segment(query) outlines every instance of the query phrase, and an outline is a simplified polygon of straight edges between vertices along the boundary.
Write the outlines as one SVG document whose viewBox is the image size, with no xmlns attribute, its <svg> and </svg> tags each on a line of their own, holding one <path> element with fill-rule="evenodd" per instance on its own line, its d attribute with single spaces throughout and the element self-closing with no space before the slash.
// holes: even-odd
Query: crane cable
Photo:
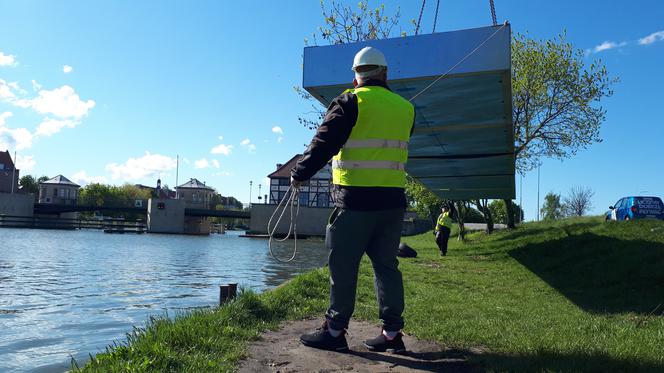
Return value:
<svg viewBox="0 0 664 373">
<path fill-rule="evenodd" d="M 419 30 L 422 17 L 426 1 L 427 0 L 423 0 L 422 3 L 421 9 L 419 15 L 418 21 L 416 25 L 415 34 L 416 35 L 418 35 Z"/>
<path fill-rule="evenodd" d="M 437 21 L 439 8 L 440 2 L 440 0 L 437 0 L 435 15 L 434 20 L 432 33 L 436 33 L 435 32 Z"/>
<path fill-rule="evenodd" d="M 294 260 L 297 253 L 297 218 L 299 214 L 300 203 L 299 202 L 299 188 L 296 188 L 291 185 L 286 192 L 285 196 L 281 200 L 275 209 L 268 222 L 267 229 L 269 238 L 268 243 L 269 252 L 276 261 L 283 263 L 288 263 Z M 294 245 L 294 249 L 292 254 L 289 259 L 282 259 L 275 255 L 272 246 L 272 241 L 284 242 L 290 238 L 292 232 L 293 233 Z M 290 222 L 288 231 L 286 235 L 283 239 L 274 238 L 277 229 L 286 211 L 290 206 Z M 284 202 L 286 202 L 273 228 L 272 226 L 272 221 Z"/>
<path fill-rule="evenodd" d="M 493 24 L 493 26 L 497 26 L 497 20 L 496 13 L 495 9 L 494 0 L 489 0 L 490 6 L 491 15 Z"/>
</svg>

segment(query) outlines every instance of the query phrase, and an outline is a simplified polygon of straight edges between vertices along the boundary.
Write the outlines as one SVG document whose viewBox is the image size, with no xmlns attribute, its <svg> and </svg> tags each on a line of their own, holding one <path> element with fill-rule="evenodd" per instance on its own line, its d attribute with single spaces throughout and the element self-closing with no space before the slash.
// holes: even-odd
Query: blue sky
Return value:
<svg viewBox="0 0 664 373">
<path fill-rule="evenodd" d="M 296 118 L 311 108 L 292 91 L 300 82 L 303 41 L 322 23 L 318 1 L 200 1 L 194 2 L 172 1 L 0 1 L 0 148 L 18 151 L 22 173 L 53 176 L 62 174 L 78 182 L 139 183 L 154 185 L 157 177 L 172 187 L 175 183 L 175 157 L 180 156 L 179 181 L 195 177 L 224 193 L 248 201 L 250 179 L 254 181 L 254 201 L 265 176 L 297 152 L 301 152 L 313 133 L 300 126 Z M 664 195 L 664 169 L 662 165 L 664 81 L 664 2 L 638 1 L 609 6 L 603 1 L 495 1 L 499 21 L 509 19 L 514 31 L 545 39 L 565 30 L 576 47 L 589 51 L 587 62 L 600 57 L 612 75 L 620 78 L 613 96 L 602 103 L 609 112 L 600 134 L 605 139 L 565 161 L 545 160 L 541 168 L 541 199 L 549 191 L 566 194 L 572 185 L 590 186 L 595 192 L 593 213 L 601 213 L 621 196 L 635 194 Z M 489 25 L 490 19 L 487 1 L 443 0 L 436 31 L 444 31 Z M 523 178 L 523 201 L 527 219 L 535 219 L 537 199 L 537 173 L 530 172 Z M 420 1 L 384 1 L 388 12 L 400 5 L 403 30 L 413 33 L 409 20 L 418 16 Z M 430 32 L 436 2 L 428 0 L 422 24 L 424 32 Z"/>
</svg>

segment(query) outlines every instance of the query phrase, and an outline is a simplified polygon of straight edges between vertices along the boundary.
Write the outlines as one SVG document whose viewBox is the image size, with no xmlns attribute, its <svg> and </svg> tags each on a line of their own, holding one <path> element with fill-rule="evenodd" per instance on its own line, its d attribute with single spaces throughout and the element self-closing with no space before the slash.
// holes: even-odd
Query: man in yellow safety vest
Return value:
<svg viewBox="0 0 664 373">
<path fill-rule="evenodd" d="M 305 346 L 342 352 L 348 349 L 345 333 L 354 309 L 357 279 L 360 260 L 366 252 L 372 263 L 375 275 L 375 286 L 383 328 L 379 336 L 365 341 L 364 345 L 370 350 L 401 352 L 406 350 L 402 338 L 404 299 L 402 276 L 398 268 L 397 254 L 406 204 L 405 192 L 405 167 L 408 157 L 408 144 L 414 121 L 414 108 L 412 104 L 389 89 L 387 82 L 387 63 L 383 53 L 374 48 L 366 47 L 356 54 L 352 69 L 355 73 L 354 88 L 344 92 L 333 100 L 310 145 L 292 171 L 292 184 L 295 188 L 310 178 L 332 159 L 334 210 L 330 217 L 326 233 L 326 245 L 329 249 L 330 291 L 330 303 L 323 326 L 313 333 L 301 335 L 300 340 Z"/>
<path fill-rule="evenodd" d="M 441 213 L 438 218 L 434 232 L 436 237 L 436 243 L 438 246 L 441 255 L 444 256 L 447 254 L 447 250 L 448 242 L 450 235 L 452 224 L 452 220 L 450 216 L 449 208 L 445 206 L 441 208 Z"/>
</svg>

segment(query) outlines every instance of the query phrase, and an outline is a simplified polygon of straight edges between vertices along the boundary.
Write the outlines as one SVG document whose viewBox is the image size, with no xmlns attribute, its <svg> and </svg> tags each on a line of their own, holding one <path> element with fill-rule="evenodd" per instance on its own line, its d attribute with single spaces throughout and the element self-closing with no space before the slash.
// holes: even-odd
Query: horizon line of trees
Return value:
<svg viewBox="0 0 664 373">
<path fill-rule="evenodd" d="M 144 200 L 157 197 L 156 189 L 151 189 L 141 188 L 135 185 L 127 183 L 123 185 L 115 185 L 99 183 L 90 183 L 80 188 L 78 192 L 78 203 L 82 205 L 97 206 L 133 207 L 136 200 Z M 239 209 L 244 209 L 243 203 L 232 196 L 224 196 L 214 191 L 210 203 L 211 209 L 220 210 L 228 208 Z M 50 179 L 46 176 L 42 176 L 36 179 L 33 175 L 24 175 L 19 180 L 19 185 L 26 194 L 34 194 L 37 200 L 39 193 L 39 183 Z M 168 193 L 172 189 L 166 184 L 161 188 Z"/>
<path fill-rule="evenodd" d="M 590 187 L 574 186 L 569 191 L 567 196 L 563 197 L 559 194 L 550 191 L 544 198 L 544 203 L 541 208 L 540 213 L 542 219 L 547 221 L 560 219 L 570 217 L 583 216 L 587 214 L 593 206 L 591 200 L 595 193 Z"/>
</svg>

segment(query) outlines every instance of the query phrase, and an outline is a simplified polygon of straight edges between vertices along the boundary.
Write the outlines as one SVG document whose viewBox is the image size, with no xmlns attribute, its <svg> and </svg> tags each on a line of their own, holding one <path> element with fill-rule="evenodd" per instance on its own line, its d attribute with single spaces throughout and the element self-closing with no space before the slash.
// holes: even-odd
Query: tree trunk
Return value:
<svg viewBox="0 0 664 373">
<path fill-rule="evenodd" d="M 465 241 L 465 235 L 466 233 L 464 224 L 465 206 L 463 201 L 458 201 L 453 204 L 453 205 L 455 209 L 455 216 L 456 214 L 457 221 L 459 228 L 458 237 L 458 241 Z"/>
<path fill-rule="evenodd" d="M 486 230 L 485 230 L 487 234 L 491 234 L 494 229 L 494 224 L 493 217 L 490 210 L 488 206 L 488 199 L 484 199 L 480 200 L 475 200 L 474 202 L 478 209 L 482 213 L 486 226 Z"/>
<path fill-rule="evenodd" d="M 506 211 L 507 226 L 510 230 L 511 229 L 515 228 L 514 206 L 511 199 L 506 199 L 504 200 Z"/>
</svg>

